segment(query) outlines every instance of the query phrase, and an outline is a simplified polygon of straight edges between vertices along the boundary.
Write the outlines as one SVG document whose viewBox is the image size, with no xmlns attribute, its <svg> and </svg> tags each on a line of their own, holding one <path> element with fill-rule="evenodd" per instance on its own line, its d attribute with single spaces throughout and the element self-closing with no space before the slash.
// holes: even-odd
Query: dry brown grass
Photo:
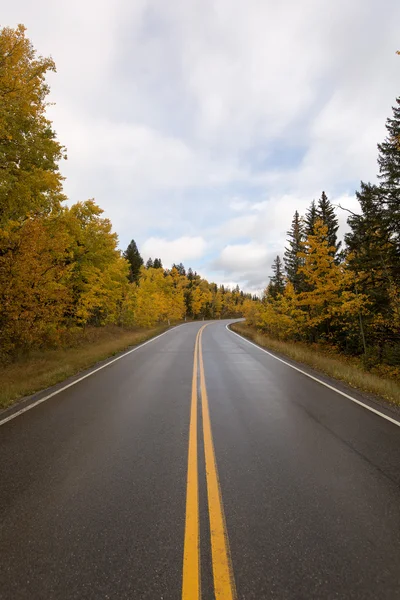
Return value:
<svg viewBox="0 0 400 600">
<path fill-rule="evenodd" d="M 400 405 L 400 386 L 396 381 L 378 376 L 364 370 L 356 360 L 352 360 L 333 352 L 325 353 L 320 348 L 317 350 L 302 343 L 278 341 L 239 321 L 230 326 L 233 330 L 263 347 L 282 354 L 322 372 L 336 379 L 343 381 L 352 387 L 378 396 L 391 403 Z"/>
<path fill-rule="evenodd" d="M 68 348 L 37 351 L 6 365 L 0 365 L 0 408 L 6 408 L 22 397 L 29 395 L 55 384 L 79 372 L 92 366 L 97 362 L 120 352 L 131 346 L 137 345 L 167 330 L 168 326 L 160 326 L 148 329 L 124 330 L 117 327 L 92 328 L 80 333 L 69 340 Z"/>
</svg>

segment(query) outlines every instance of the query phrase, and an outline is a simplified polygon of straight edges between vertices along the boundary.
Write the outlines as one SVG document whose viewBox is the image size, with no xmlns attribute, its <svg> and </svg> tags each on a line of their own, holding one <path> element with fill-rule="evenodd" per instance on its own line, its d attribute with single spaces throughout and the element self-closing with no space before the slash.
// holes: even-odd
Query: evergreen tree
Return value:
<svg viewBox="0 0 400 600">
<path fill-rule="evenodd" d="M 352 214 L 347 221 L 351 231 L 345 235 L 346 249 L 349 256 L 349 266 L 355 271 L 359 273 L 363 271 L 369 276 L 373 276 L 387 262 L 386 250 L 390 236 L 386 226 L 383 209 L 381 203 L 381 194 L 379 186 L 368 183 L 361 182 L 361 190 L 356 192 L 356 196 L 361 208 L 361 214 Z"/>
<path fill-rule="evenodd" d="M 314 199 L 305 215 L 304 222 L 305 225 L 304 232 L 306 236 L 314 235 L 315 225 L 316 221 L 318 218 L 317 209 L 316 204 Z"/>
<path fill-rule="evenodd" d="M 139 279 L 140 273 L 140 269 L 143 264 L 143 259 L 140 254 L 135 241 L 132 239 L 126 250 L 123 254 L 124 258 L 129 262 L 129 273 L 128 277 L 131 282 L 137 283 Z"/>
<path fill-rule="evenodd" d="M 162 262 L 160 258 L 155 258 L 153 264 L 153 268 L 160 269 L 164 268 L 163 267 Z"/>
<path fill-rule="evenodd" d="M 303 248 L 304 238 L 304 226 L 297 210 L 296 209 L 292 222 L 291 228 L 287 233 L 289 246 L 285 250 L 284 257 L 285 269 L 288 279 L 293 285 L 296 292 L 302 291 L 303 276 L 299 271 L 304 261 L 299 255 Z"/>
<path fill-rule="evenodd" d="M 186 271 L 184 266 L 182 263 L 176 264 L 174 263 L 172 266 L 172 268 L 175 268 L 181 276 L 186 276 Z"/>
<path fill-rule="evenodd" d="M 392 238 L 397 247 L 397 251 L 400 259 L 400 96 L 396 101 L 397 106 L 393 107 L 393 118 L 388 118 L 386 124 L 386 128 L 388 132 L 388 136 L 383 143 L 378 144 L 379 155 L 378 162 L 380 172 L 379 177 L 381 181 L 381 200 L 385 209 L 385 215 Z"/>
<path fill-rule="evenodd" d="M 154 268 L 154 265 L 153 260 L 150 256 L 146 263 L 146 269 Z"/>
<path fill-rule="evenodd" d="M 272 299 L 276 297 L 274 290 L 274 285 L 271 280 L 264 291 L 264 293 L 262 299 L 262 303 L 266 304 L 265 303 L 272 298 Z"/>
<path fill-rule="evenodd" d="M 366 295 L 370 304 L 370 323 L 367 323 L 367 333 L 372 342 L 381 347 L 393 337 L 393 325 L 396 310 L 391 294 L 392 290 L 399 287 L 399 262 L 394 245 L 391 241 L 391 232 L 385 214 L 385 209 L 382 203 L 380 186 L 368 184 L 361 182 L 361 189 L 356 195 L 361 207 L 361 214 L 352 214 L 348 220 L 351 230 L 345 237 L 349 268 L 357 274 L 358 286 L 358 291 Z M 374 326 L 374 322 L 379 321 L 379 326 Z"/>
<path fill-rule="evenodd" d="M 269 285 L 270 295 L 275 299 L 279 294 L 283 294 L 285 287 L 285 282 L 282 262 L 279 255 L 275 259 L 273 263 L 272 268 L 274 275 L 270 277 L 270 287 Z"/>
<path fill-rule="evenodd" d="M 328 233 L 327 241 L 329 247 L 333 247 L 336 249 L 333 255 L 336 256 L 341 246 L 341 242 L 337 240 L 337 232 L 339 228 L 338 218 L 337 217 L 333 206 L 327 197 L 324 191 L 323 191 L 316 210 L 317 218 L 320 218 L 327 227 Z"/>
</svg>

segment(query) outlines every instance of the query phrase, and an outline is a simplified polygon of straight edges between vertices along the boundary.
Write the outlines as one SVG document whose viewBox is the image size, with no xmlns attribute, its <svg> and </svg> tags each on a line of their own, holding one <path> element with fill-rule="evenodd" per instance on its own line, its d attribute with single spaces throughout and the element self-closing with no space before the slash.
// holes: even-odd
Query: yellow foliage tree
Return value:
<svg viewBox="0 0 400 600">
<path fill-rule="evenodd" d="M 0 231 L 0 243 L 4 250 L 0 254 L 0 344 L 3 354 L 11 353 L 47 342 L 56 343 L 65 326 L 65 314 L 71 302 L 71 291 L 70 287 L 71 267 L 68 263 L 70 237 L 60 223 L 60 218 L 38 219 L 27 219 L 23 224 L 11 224 Z"/>
<path fill-rule="evenodd" d="M 76 310 L 76 315 L 78 323 L 85 323 L 90 322 L 98 326 L 108 324 L 121 324 L 123 320 L 123 314 L 125 314 L 125 323 L 127 319 L 126 308 L 127 290 L 129 286 L 128 278 L 129 272 L 129 267 L 126 260 L 122 257 L 118 257 L 102 269 L 94 266 L 90 266 L 84 267 L 81 273 L 83 280 L 83 288 L 77 303 Z"/>
<path fill-rule="evenodd" d="M 212 294 L 208 286 L 208 282 L 202 279 L 199 283 L 195 288 L 192 294 L 192 312 L 195 317 L 205 316 L 205 312 L 208 306 L 212 301 Z"/>
<path fill-rule="evenodd" d="M 126 260 L 122 258 L 120 252 L 117 247 L 118 239 L 112 228 L 110 221 L 102 217 L 103 210 L 94 203 L 93 199 L 73 205 L 63 210 L 63 221 L 70 235 L 71 243 L 69 250 L 72 268 L 71 277 L 71 286 L 73 298 L 70 314 L 72 320 L 82 324 L 89 323 L 99 325 L 108 322 L 117 322 L 115 302 L 120 302 L 125 292 L 123 288 L 126 283 L 124 279 L 129 268 Z M 110 304 L 110 309 L 104 307 L 108 297 Z"/>
<path fill-rule="evenodd" d="M 26 218 L 27 214 L 46 214 L 59 204 L 65 198 L 62 192 L 62 178 L 59 173 L 58 162 L 65 154 L 64 148 L 58 143 L 50 122 L 45 115 L 46 99 L 49 89 L 45 81 L 45 76 L 48 71 L 55 71 L 54 62 L 49 58 L 38 57 L 30 41 L 25 35 L 25 28 L 20 24 L 16 29 L 4 28 L 0 30 L 0 224 L 2 228 L 8 219 L 17 220 Z"/>
<path fill-rule="evenodd" d="M 345 264 L 337 264 L 333 256 L 333 248 L 329 247 L 327 239 L 327 227 L 318 219 L 314 229 L 314 235 L 309 235 L 305 243 L 305 251 L 298 254 L 305 261 L 300 271 L 305 277 L 307 289 L 298 295 L 298 306 L 303 308 L 306 312 L 307 316 L 306 328 L 312 341 L 316 341 L 320 336 L 329 337 L 333 326 L 344 328 L 349 321 L 357 322 L 357 318 L 360 313 L 366 311 L 366 299 L 362 294 L 358 294 L 354 291 L 355 275 L 346 268 Z"/>
</svg>

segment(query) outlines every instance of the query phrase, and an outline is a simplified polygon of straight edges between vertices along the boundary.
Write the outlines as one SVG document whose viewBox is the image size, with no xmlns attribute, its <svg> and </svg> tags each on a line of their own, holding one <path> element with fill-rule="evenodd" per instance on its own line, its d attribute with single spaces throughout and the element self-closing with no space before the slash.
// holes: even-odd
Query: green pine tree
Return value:
<svg viewBox="0 0 400 600">
<path fill-rule="evenodd" d="M 270 277 L 270 287 L 269 285 L 270 295 L 275 299 L 279 294 L 283 294 L 285 287 L 285 281 L 282 262 L 278 254 L 273 263 L 272 268 L 274 275 Z"/>
<path fill-rule="evenodd" d="M 324 191 L 323 191 L 316 210 L 317 218 L 320 218 L 327 227 L 328 229 L 328 245 L 335 248 L 334 256 L 336 256 L 339 251 L 342 243 L 337 241 L 337 234 L 339 227 L 338 219 L 336 215 L 335 210 L 333 206 L 327 197 Z"/>
<path fill-rule="evenodd" d="M 176 264 L 174 263 L 172 266 L 172 268 L 175 268 L 181 276 L 186 276 L 186 271 L 184 266 L 182 263 Z"/>
<path fill-rule="evenodd" d="M 386 124 L 388 135 L 382 144 L 378 144 L 379 155 L 378 162 L 380 172 L 379 177 L 381 181 L 381 200 L 385 209 L 385 215 L 392 238 L 392 242 L 396 244 L 399 261 L 400 259 L 400 96 L 396 101 L 397 106 L 393 107 L 393 118 L 388 118 Z"/>
<path fill-rule="evenodd" d="M 289 246 L 285 249 L 284 256 L 285 269 L 287 278 L 293 285 L 296 292 L 302 291 L 302 285 L 304 281 L 304 276 L 298 271 L 303 264 L 303 259 L 299 257 L 299 252 L 301 252 L 303 248 L 304 236 L 304 226 L 297 210 L 296 209 L 292 222 L 291 228 L 287 233 Z"/>
<path fill-rule="evenodd" d="M 377 360 L 381 361 L 384 351 L 392 352 L 397 343 L 397 351 L 400 357 L 400 345 L 398 345 L 398 335 L 393 327 L 398 310 L 392 296 L 393 290 L 399 289 L 398 260 L 395 246 L 391 240 L 392 234 L 385 214 L 386 210 L 382 201 L 382 189 L 378 186 L 361 182 L 361 189 L 356 195 L 361 207 L 361 214 L 352 214 L 348 219 L 348 223 L 351 229 L 345 236 L 347 259 L 348 267 L 356 273 L 358 292 L 364 294 L 369 300 L 369 315 L 364 324 L 368 345 L 376 348 L 379 355 Z"/>
<path fill-rule="evenodd" d="M 126 250 L 123 254 L 124 258 L 129 262 L 130 269 L 128 278 L 132 282 L 138 282 L 140 274 L 140 269 L 143 264 L 143 259 L 140 254 L 135 241 L 132 239 Z"/>
<path fill-rule="evenodd" d="M 306 213 L 304 220 L 304 231 L 306 238 L 310 235 L 314 235 L 315 225 L 318 217 L 316 204 L 314 199 L 310 205 L 309 209 Z"/>
</svg>

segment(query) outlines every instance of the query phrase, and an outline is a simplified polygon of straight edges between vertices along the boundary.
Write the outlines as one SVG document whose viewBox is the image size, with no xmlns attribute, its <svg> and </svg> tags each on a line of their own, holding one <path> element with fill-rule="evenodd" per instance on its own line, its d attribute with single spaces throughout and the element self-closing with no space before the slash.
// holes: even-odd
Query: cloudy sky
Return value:
<svg viewBox="0 0 400 600">
<path fill-rule="evenodd" d="M 145 259 L 160 255 L 165 266 L 181 261 L 214 281 L 242 286 L 248 290 L 259 290 L 266 286 L 273 256 L 283 252 L 286 231 L 296 208 L 302 213 L 324 189 L 332 201 L 355 210 L 354 192 L 361 180 L 374 180 L 376 172 L 376 143 L 383 139 L 385 121 L 400 90 L 400 57 L 394 53 L 400 46 L 400 2 L 396 0 L 181 0 L 36 0 L 15 0 L 2 6 L 2 25 L 25 24 L 35 47 L 44 55 L 53 55 L 58 73 L 50 77 L 51 99 L 57 104 L 48 110 L 61 142 L 68 147 L 68 160 L 61 168 L 67 178 L 65 188 L 71 202 L 94 197 L 112 221 L 123 249 L 134 237 Z M 338 216 L 345 227 L 346 214 Z"/>
</svg>

